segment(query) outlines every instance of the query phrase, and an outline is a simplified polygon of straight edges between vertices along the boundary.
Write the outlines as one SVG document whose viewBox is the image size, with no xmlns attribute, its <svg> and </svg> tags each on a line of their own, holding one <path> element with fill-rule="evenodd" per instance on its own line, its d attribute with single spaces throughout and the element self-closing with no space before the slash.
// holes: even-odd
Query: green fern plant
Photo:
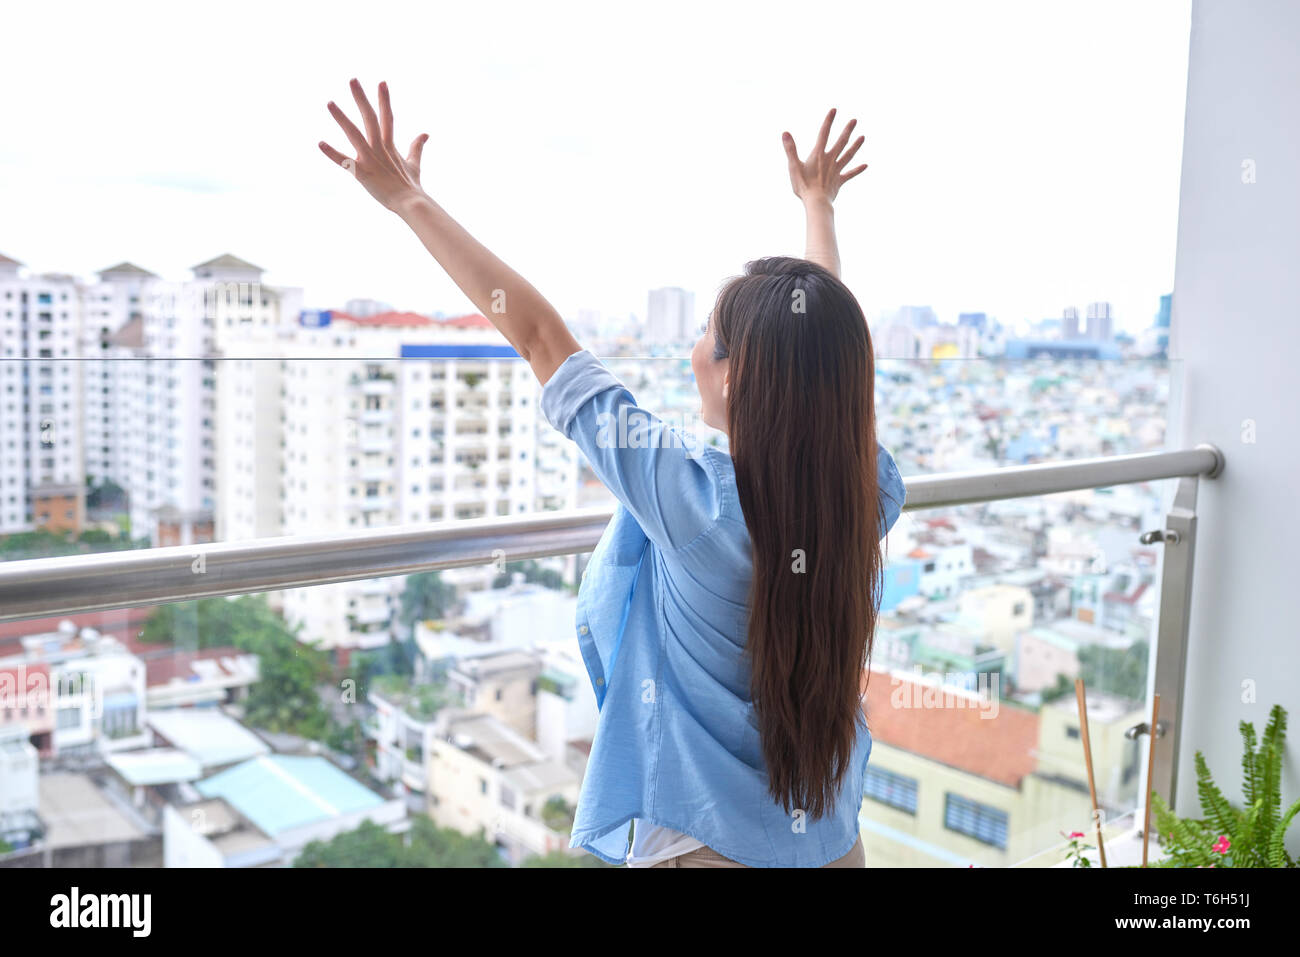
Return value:
<svg viewBox="0 0 1300 957">
<path fill-rule="evenodd" d="M 1281 705 L 1274 705 L 1262 741 L 1257 742 L 1254 725 L 1243 720 L 1239 725 L 1244 744 L 1243 769 L 1244 808 L 1233 807 L 1215 783 L 1202 753 L 1196 752 L 1197 789 L 1204 817 L 1197 819 L 1178 817 L 1158 794 L 1151 795 L 1159 836 L 1167 856 L 1154 866 L 1177 867 L 1297 867 L 1297 863 L 1283 846 L 1287 829 L 1300 810 L 1300 800 L 1282 814 L 1280 788 L 1287 716 Z"/>
</svg>

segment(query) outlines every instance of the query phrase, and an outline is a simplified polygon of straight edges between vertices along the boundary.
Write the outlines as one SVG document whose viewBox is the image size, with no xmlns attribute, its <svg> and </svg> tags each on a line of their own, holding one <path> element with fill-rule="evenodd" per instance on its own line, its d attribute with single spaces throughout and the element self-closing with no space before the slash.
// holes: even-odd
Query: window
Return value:
<svg viewBox="0 0 1300 957">
<path fill-rule="evenodd" d="M 1070 739 L 1080 739 L 1080 728 L 1072 726 L 1067 726 L 1065 730 L 1066 737 Z"/>
<path fill-rule="evenodd" d="M 914 815 L 917 809 L 917 780 L 885 770 L 868 766 L 864 779 L 864 792 L 865 796 L 886 805 Z"/>
<path fill-rule="evenodd" d="M 1003 811 L 948 792 L 946 799 L 944 824 L 947 829 L 966 835 L 986 844 L 1002 849 L 1007 848 L 1008 815 Z"/>
</svg>

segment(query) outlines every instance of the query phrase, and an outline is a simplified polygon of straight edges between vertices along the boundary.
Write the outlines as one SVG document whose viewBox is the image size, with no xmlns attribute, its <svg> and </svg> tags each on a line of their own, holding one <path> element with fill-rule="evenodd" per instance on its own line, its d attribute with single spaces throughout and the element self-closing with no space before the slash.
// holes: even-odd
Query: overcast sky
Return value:
<svg viewBox="0 0 1300 957">
<path fill-rule="evenodd" d="M 230 251 L 267 269 L 266 281 L 305 287 L 307 305 L 327 307 L 365 296 L 423 312 L 471 308 L 408 230 L 316 149 L 320 138 L 348 147 L 324 106 L 332 97 L 355 116 L 346 81 L 391 84 L 400 143 L 428 131 L 423 184 L 448 211 L 541 289 L 567 316 L 582 308 L 643 315 L 649 288 L 670 284 L 693 289 L 703 315 L 722 280 L 759 255 L 802 254 L 802 213 L 789 188 L 779 134 L 789 128 L 803 152 L 829 106 L 859 120 L 868 171 L 846 186 L 837 209 L 845 278 L 871 317 L 902 304 L 931 304 L 948 321 L 960 311 L 985 311 L 1011 323 L 1100 299 L 1113 301 L 1120 328 L 1142 329 L 1172 286 L 1189 24 L 1188 0 L 997 3 L 562 3 L 259 3 L 7 4 L 0 74 L 6 93 L 0 140 L 0 251 L 38 270 L 89 274 L 125 258 L 174 280 L 211 256 Z"/>
</svg>

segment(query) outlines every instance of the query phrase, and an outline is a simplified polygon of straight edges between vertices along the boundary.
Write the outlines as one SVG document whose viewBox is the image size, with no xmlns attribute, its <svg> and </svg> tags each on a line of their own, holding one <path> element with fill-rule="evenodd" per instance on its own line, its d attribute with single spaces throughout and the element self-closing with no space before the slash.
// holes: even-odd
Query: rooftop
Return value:
<svg viewBox="0 0 1300 957">
<path fill-rule="evenodd" d="M 207 769 L 229 764 L 269 752 L 268 746 L 234 719 L 213 708 L 178 708 L 152 712 L 147 716 L 150 727 L 174 747 L 186 753 Z"/>
<path fill-rule="evenodd" d="M 148 835 L 107 799 L 86 774 L 50 773 L 38 776 L 40 816 L 47 826 L 45 840 L 52 848 L 88 846 L 143 839 Z"/>
<path fill-rule="evenodd" d="M 927 687 L 906 688 L 906 683 L 921 685 L 913 675 L 873 671 L 868 685 L 865 709 L 873 742 L 896 748 L 1006 786 L 1018 788 L 1023 778 L 1035 770 L 1039 720 L 1038 714 L 1003 703 L 995 710 L 982 704 L 970 694 L 944 688 L 928 692 L 937 696 L 950 694 L 970 700 L 970 706 L 940 706 L 921 696 Z M 914 691 L 919 702 L 912 707 L 898 706 L 890 698 L 902 689 Z"/>
<path fill-rule="evenodd" d="M 226 253 L 192 267 L 197 272 L 201 270 L 234 270 L 263 272 L 263 269 L 231 254 Z"/>
<path fill-rule="evenodd" d="M 204 772 L 198 761 L 182 751 L 172 748 L 152 748 L 111 754 L 106 759 L 106 763 L 132 786 L 147 786 L 197 780 Z"/>
<path fill-rule="evenodd" d="M 316 756 L 262 755 L 221 772 L 199 783 L 196 787 L 204 797 L 223 797 L 232 807 L 267 834 L 273 836 L 309 823 L 381 806 L 385 801 L 322 757 Z"/>
<path fill-rule="evenodd" d="M 156 274 L 135 265 L 125 261 L 101 270 L 97 273 L 101 278 L 109 276 L 133 276 L 153 278 L 157 278 Z"/>
</svg>

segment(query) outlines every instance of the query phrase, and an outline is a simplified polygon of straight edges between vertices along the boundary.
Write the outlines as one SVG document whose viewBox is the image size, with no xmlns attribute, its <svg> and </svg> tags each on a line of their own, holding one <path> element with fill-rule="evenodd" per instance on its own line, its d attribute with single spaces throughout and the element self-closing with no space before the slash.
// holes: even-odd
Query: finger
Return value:
<svg viewBox="0 0 1300 957">
<path fill-rule="evenodd" d="M 867 164 L 862 164 L 848 173 L 841 176 L 840 181 L 841 184 L 845 183 L 867 169 Z"/>
<path fill-rule="evenodd" d="M 412 143 L 407 156 L 407 161 L 418 169 L 420 167 L 423 147 L 429 137 L 427 133 L 425 134 L 420 134 Z"/>
<path fill-rule="evenodd" d="M 865 141 L 865 136 L 859 136 L 850 149 L 841 156 L 837 162 L 837 168 L 841 169 L 849 163 Z"/>
<path fill-rule="evenodd" d="M 381 82 L 379 86 L 379 105 L 380 133 L 385 145 L 391 148 L 394 146 L 393 137 L 393 116 L 389 91 L 386 82 Z"/>
<path fill-rule="evenodd" d="M 369 152 L 369 148 L 364 136 L 340 108 L 331 100 L 327 105 L 328 110 L 343 130 L 351 143 L 358 153 Z"/>
<path fill-rule="evenodd" d="M 787 132 L 783 132 L 782 137 L 783 145 L 790 164 L 796 164 L 800 163 L 793 137 Z"/>
<path fill-rule="evenodd" d="M 318 145 L 322 152 L 329 158 L 337 164 L 345 169 L 352 170 L 355 166 L 354 161 L 322 140 Z"/>
<path fill-rule="evenodd" d="M 843 150 L 856 124 L 856 119 L 851 119 L 831 149 L 829 154 L 833 157 L 838 157 Z"/>
<path fill-rule="evenodd" d="M 350 87 L 355 101 L 361 113 L 369 141 L 377 144 L 382 142 L 379 131 L 378 121 L 374 110 L 369 102 L 359 81 L 355 78 L 350 81 Z"/>
<path fill-rule="evenodd" d="M 836 108 L 832 108 L 828 113 L 824 120 L 819 133 L 814 152 L 824 152 L 826 145 L 836 112 Z"/>
</svg>

